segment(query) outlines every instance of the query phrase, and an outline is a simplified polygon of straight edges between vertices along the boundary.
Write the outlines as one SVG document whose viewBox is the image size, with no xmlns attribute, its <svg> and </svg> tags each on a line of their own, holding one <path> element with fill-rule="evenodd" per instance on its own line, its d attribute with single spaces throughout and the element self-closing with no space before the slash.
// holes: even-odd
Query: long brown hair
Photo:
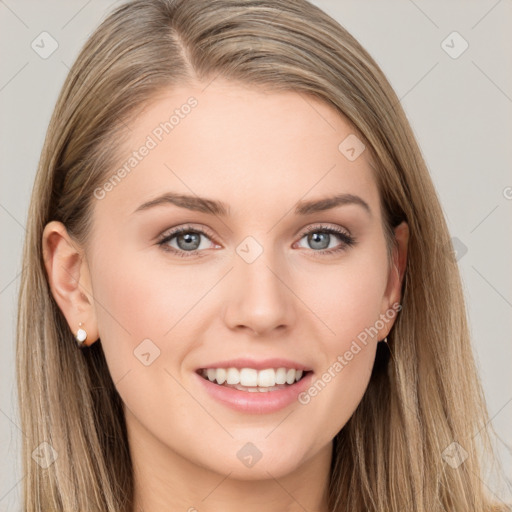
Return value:
<svg viewBox="0 0 512 512">
<path fill-rule="evenodd" d="M 472 354 L 463 295 L 457 265 L 451 253 L 450 237 L 435 189 L 399 100 L 378 65 L 353 37 L 332 18 L 305 0 L 133 0 L 115 9 L 88 39 L 65 81 L 48 128 L 30 204 L 19 303 L 17 346 L 17 379 L 23 437 L 24 511 L 131 511 L 133 478 L 121 400 L 107 368 L 100 341 L 84 351 L 77 350 L 73 334 L 52 296 L 42 258 L 42 232 L 49 220 L 60 220 L 79 243 L 87 242 L 95 189 L 115 170 L 116 149 L 127 134 L 126 123 L 160 91 L 199 80 L 207 83 L 218 76 L 244 84 L 310 94 L 339 111 L 363 139 L 372 156 L 388 235 L 403 219 L 410 225 L 408 260 L 403 287 L 402 310 L 390 334 L 388 354 L 379 349 L 370 384 L 357 410 L 335 438 L 329 492 L 331 511 L 357 511 L 478 512 L 492 510 L 482 482 L 481 454 L 492 454 L 488 436 L 488 418 Z M 53 463 L 44 468 L 34 462 L 31 452 L 45 442 L 55 450 Z M 457 468 L 448 465 L 443 456 L 447 448 L 469 456 Z"/>
</svg>

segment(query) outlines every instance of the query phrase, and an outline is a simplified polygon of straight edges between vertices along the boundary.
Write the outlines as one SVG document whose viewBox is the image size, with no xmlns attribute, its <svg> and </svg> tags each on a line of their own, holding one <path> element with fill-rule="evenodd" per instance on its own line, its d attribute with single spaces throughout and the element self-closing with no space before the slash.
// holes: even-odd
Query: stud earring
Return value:
<svg viewBox="0 0 512 512">
<path fill-rule="evenodd" d="M 387 336 L 382 340 L 382 341 L 387 344 L 388 343 Z"/>
<path fill-rule="evenodd" d="M 82 323 L 80 321 L 79 325 L 79 329 L 77 330 L 76 337 L 77 342 L 79 347 L 82 348 L 84 345 L 85 341 L 87 338 L 87 332 L 82 328 L 81 327 Z"/>
</svg>

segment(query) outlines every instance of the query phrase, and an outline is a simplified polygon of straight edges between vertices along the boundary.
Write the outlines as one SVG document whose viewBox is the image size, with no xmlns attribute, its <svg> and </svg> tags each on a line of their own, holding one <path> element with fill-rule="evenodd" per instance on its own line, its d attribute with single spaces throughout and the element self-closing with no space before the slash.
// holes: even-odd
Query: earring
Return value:
<svg viewBox="0 0 512 512">
<path fill-rule="evenodd" d="M 76 337 L 77 342 L 79 347 L 82 348 L 84 345 L 85 341 L 87 338 L 87 332 L 82 328 L 81 327 L 82 323 L 80 321 L 79 325 L 79 329 L 77 330 Z"/>
<path fill-rule="evenodd" d="M 388 343 L 387 339 L 387 335 L 382 341 L 387 344 Z"/>
</svg>

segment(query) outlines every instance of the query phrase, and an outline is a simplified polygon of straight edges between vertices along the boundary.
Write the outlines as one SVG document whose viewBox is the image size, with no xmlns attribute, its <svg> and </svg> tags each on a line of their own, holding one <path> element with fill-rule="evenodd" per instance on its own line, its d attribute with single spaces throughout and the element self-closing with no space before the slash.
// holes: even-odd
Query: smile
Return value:
<svg viewBox="0 0 512 512">
<path fill-rule="evenodd" d="M 313 371 L 281 368 L 267 368 L 260 370 L 245 367 L 240 369 L 229 367 L 227 368 L 202 368 L 195 372 L 200 387 L 206 392 L 206 396 L 227 407 L 243 413 L 262 414 L 276 412 L 298 402 L 298 396 L 311 385 Z"/>
<path fill-rule="evenodd" d="M 206 379 L 216 384 L 249 392 L 262 392 L 275 391 L 294 384 L 300 380 L 307 373 L 302 370 L 281 367 L 279 368 L 269 368 L 258 370 L 251 368 L 231 368 L 211 368 L 199 370 L 199 373 Z"/>
</svg>

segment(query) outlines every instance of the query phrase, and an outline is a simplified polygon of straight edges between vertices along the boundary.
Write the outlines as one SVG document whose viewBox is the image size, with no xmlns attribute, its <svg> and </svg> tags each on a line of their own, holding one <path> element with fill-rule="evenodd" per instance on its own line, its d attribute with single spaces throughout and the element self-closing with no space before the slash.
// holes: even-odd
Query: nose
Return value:
<svg viewBox="0 0 512 512">
<path fill-rule="evenodd" d="M 250 331 L 253 335 L 268 336 L 275 330 L 283 330 L 293 325 L 296 319 L 296 313 L 295 296 L 288 284 L 289 274 L 283 270 L 284 262 L 279 264 L 265 252 L 250 264 L 236 256 L 234 267 L 230 274 L 228 297 L 224 311 L 224 320 L 229 329 Z"/>
</svg>

